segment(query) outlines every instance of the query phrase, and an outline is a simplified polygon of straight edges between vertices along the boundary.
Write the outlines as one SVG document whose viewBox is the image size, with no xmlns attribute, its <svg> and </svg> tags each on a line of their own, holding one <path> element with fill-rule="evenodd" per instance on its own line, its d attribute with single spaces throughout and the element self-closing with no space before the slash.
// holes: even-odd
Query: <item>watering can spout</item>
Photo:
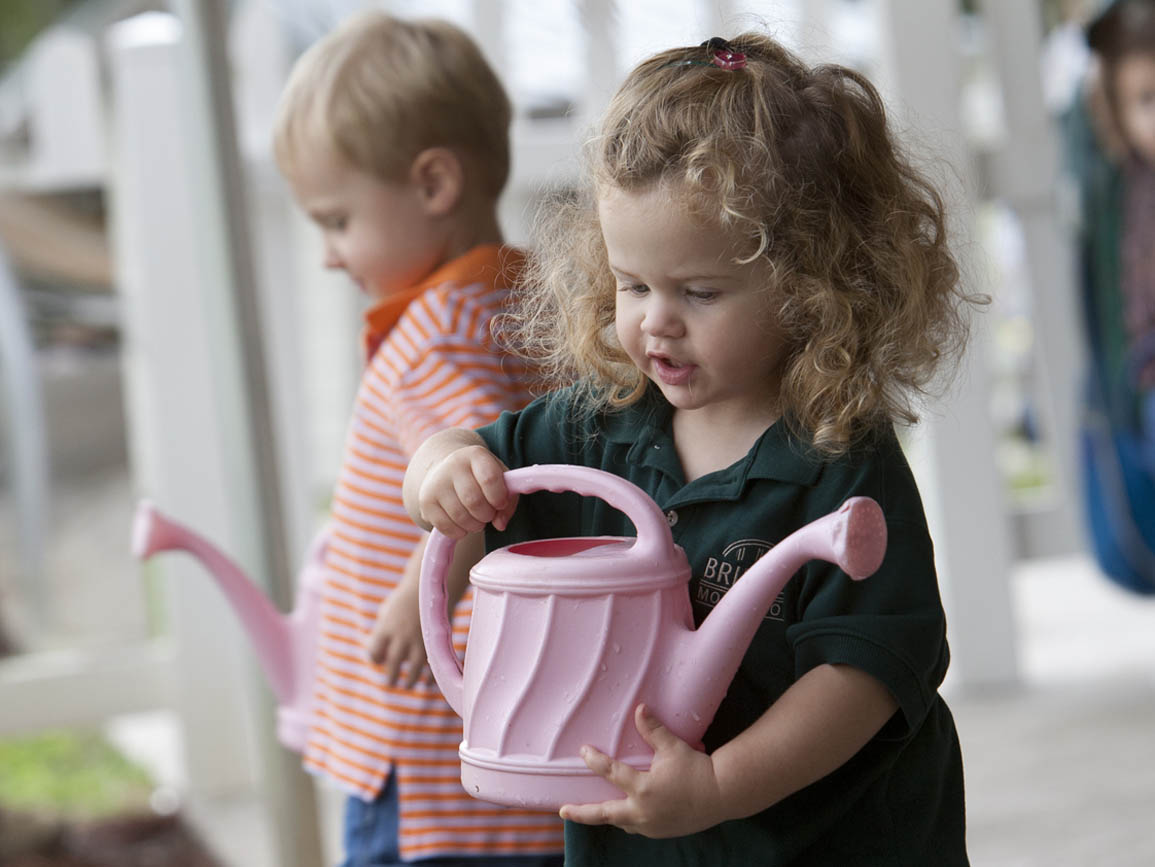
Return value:
<svg viewBox="0 0 1155 867">
<path fill-rule="evenodd" d="M 293 613 L 286 615 L 278 611 L 233 560 L 200 535 L 162 514 L 147 500 L 138 505 L 132 532 L 133 555 L 143 561 L 163 551 L 183 550 L 201 562 L 216 582 L 240 620 L 255 651 L 262 669 L 278 703 L 278 738 L 285 747 L 298 752 L 303 751 L 312 718 L 312 676 L 320 607 L 320 589 L 323 578 L 323 562 L 327 536 L 323 531 L 313 543 L 299 578 L 297 596 Z"/>
<path fill-rule="evenodd" d="M 668 678 L 666 707 L 690 709 L 691 716 L 712 719 L 744 655 L 768 610 L 791 577 L 810 560 L 819 559 L 835 563 L 854 580 L 866 579 L 880 567 L 886 549 L 887 535 L 883 511 L 872 498 L 858 497 L 848 499 L 838 510 L 804 526 L 777 544 L 744 573 L 725 594 L 697 629 L 682 632 L 674 653 L 681 676 Z"/>
</svg>

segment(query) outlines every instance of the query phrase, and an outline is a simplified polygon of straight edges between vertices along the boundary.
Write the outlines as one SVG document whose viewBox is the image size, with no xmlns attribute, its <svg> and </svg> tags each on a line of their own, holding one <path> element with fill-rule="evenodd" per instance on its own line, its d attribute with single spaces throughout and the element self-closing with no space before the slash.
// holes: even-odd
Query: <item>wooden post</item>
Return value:
<svg viewBox="0 0 1155 867">
<path fill-rule="evenodd" d="M 944 595 L 957 676 L 964 686 L 1004 685 L 1017 680 L 1016 637 L 1009 580 L 1012 554 L 1003 484 L 994 457 L 994 435 L 989 406 L 988 346 L 984 314 L 975 316 L 972 342 L 944 405 L 933 407 L 919 427 L 911 452 L 936 546 L 936 558 Z M 884 39 L 880 83 L 900 126 L 917 129 L 919 137 L 945 165 L 929 162 L 926 166 L 945 193 L 956 254 L 962 259 L 965 280 L 976 273 L 966 260 L 973 245 L 973 205 L 975 198 L 969 152 L 959 118 L 960 81 L 958 4 L 953 0 L 881 0 Z M 970 285 L 971 292 L 986 288 Z"/>
</svg>

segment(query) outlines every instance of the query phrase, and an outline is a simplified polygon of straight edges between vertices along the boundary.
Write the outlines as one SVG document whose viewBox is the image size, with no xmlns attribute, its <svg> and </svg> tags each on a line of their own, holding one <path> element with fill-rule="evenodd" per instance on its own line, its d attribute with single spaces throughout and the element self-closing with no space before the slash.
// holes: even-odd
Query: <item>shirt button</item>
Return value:
<svg viewBox="0 0 1155 867">
<path fill-rule="evenodd" d="M 674 510 L 669 510 L 665 516 L 669 526 L 672 527 L 676 525 L 678 521 L 678 513 Z"/>
</svg>

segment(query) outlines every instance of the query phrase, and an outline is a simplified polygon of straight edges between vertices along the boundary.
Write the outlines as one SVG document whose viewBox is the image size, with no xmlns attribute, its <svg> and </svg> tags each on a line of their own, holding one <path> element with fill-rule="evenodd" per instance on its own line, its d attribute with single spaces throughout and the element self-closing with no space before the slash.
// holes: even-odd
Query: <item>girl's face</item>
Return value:
<svg viewBox="0 0 1155 867">
<path fill-rule="evenodd" d="M 326 148 L 319 148 L 302 161 L 290 182 L 296 201 L 323 233 L 325 267 L 344 270 L 358 287 L 375 301 L 413 286 L 435 269 L 443 257 L 442 244 L 434 225 L 427 217 L 418 184 L 408 181 L 386 182 L 374 175 L 352 167 Z"/>
<path fill-rule="evenodd" d="M 1139 157 L 1149 164 L 1155 166 L 1155 54 L 1133 54 L 1124 57 L 1117 62 L 1115 70 L 1115 85 L 1120 127 L 1126 141 Z"/>
<path fill-rule="evenodd" d="M 768 273 L 764 264 L 736 264 L 737 244 L 719 225 L 697 217 L 662 184 L 640 192 L 611 189 L 599 198 L 598 212 L 610 266 L 616 278 L 616 332 L 623 349 L 642 372 L 657 385 L 677 412 L 695 413 L 718 423 L 766 422 L 775 419 L 781 362 L 786 344 L 772 317 L 767 302 Z"/>
</svg>

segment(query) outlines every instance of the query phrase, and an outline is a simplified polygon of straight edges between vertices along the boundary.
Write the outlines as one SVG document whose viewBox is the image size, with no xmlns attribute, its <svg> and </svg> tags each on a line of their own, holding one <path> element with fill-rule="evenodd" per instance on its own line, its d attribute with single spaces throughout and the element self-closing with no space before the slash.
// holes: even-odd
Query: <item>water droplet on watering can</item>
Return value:
<svg viewBox="0 0 1155 867">
<path fill-rule="evenodd" d="M 603 662 L 600 666 L 600 671 L 604 672 L 608 671 L 608 666 L 604 663 Z"/>
<path fill-rule="evenodd" d="M 620 653 L 621 651 L 621 646 L 619 643 L 615 642 L 613 644 L 613 649 L 615 653 Z"/>
</svg>

